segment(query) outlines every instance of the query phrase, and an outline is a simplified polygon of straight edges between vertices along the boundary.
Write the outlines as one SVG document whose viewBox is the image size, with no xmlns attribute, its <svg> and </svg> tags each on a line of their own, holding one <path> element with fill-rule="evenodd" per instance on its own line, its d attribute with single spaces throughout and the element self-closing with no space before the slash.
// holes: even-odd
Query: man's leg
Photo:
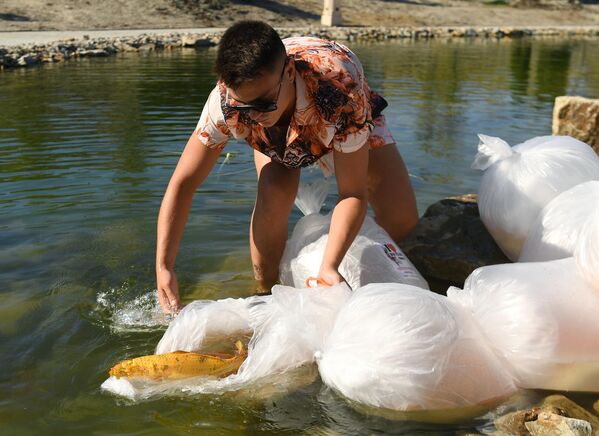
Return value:
<svg viewBox="0 0 599 436">
<path fill-rule="evenodd" d="M 369 201 L 374 211 L 377 223 L 387 231 L 397 244 L 417 225 L 418 215 L 415 196 L 406 167 L 399 152 L 394 144 L 389 144 L 382 147 L 370 150 L 369 157 L 368 179 L 369 187 Z"/>
<path fill-rule="evenodd" d="M 250 249 L 255 277 L 262 291 L 270 291 L 271 287 L 278 281 L 279 265 L 286 243 L 288 232 L 288 219 L 299 184 L 300 169 L 289 169 L 278 163 L 272 162 L 270 158 L 257 151 L 253 151 L 258 179 L 257 196 L 250 227 Z"/>
</svg>

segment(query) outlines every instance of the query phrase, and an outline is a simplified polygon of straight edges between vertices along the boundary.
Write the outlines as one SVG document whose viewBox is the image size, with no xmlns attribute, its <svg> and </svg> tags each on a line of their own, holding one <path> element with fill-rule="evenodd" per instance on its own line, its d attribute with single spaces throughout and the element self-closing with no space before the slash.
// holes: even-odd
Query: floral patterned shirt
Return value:
<svg viewBox="0 0 599 436">
<path fill-rule="evenodd" d="M 360 62 L 353 52 L 343 45 L 336 42 L 310 37 L 294 37 L 283 40 L 289 58 L 295 62 L 296 107 L 290 121 L 285 144 L 274 144 L 270 142 L 266 129 L 254 121 L 244 112 L 225 107 L 226 86 L 220 80 L 208 98 L 194 132 L 203 144 L 213 149 L 222 149 L 231 136 L 245 140 L 250 146 L 289 168 L 303 167 L 312 164 L 334 149 L 341 152 L 353 152 L 365 145 L 374 148 L 395 142 L 381 112 L 388 104 L 380 95 L 369 89 Z"/>
</svg>

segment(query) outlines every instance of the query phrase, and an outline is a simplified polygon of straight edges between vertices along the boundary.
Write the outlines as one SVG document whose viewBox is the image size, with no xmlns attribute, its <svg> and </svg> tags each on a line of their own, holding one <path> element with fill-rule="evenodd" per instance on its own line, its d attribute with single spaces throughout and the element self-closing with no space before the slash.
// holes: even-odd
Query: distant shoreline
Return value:
<svg viewBox="0 0 599 436">
<path fill-rule="evenodd" d="M 121 52 L 165 50 L 187 47 L 208 47 L 217 45 L 224 28 L 198 28 L 196 29 L 131 29 L 75 31 L 32 31 L 0 32 L 0 70 L 28 67 L 46 63 L 60 63 L 74 58 L 111 56 Z M 445 39 L 482 38 L 491 39 L 514 38 L 541 38 L 545 37 L 564 38 L 599 38 L 599 26 L 589 26 L 567 25 L 569 26 L 491 27 L 451 26 L 392 27 L 276 27 L 281 37 L 308 35 L 343 41 L 381 41 L 399 39 Z"/>
</svg>

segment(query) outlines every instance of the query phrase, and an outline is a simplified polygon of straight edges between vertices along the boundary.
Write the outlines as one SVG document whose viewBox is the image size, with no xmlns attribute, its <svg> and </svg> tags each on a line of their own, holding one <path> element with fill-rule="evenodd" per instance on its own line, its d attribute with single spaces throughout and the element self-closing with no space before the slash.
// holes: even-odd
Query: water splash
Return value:
<svg viewBox="0 0 599 436">
<path fill-rule="evenodd" d="M 172 320 L 174 316 L 169 314 L 164 314 L 158 301 L 156 290 L 145 291 L 141 294 L 136 296 L 132 296 L 130 287 L 126 283 L 119 287 L 110 289 L 99 293 L 96 298 L 96 312 L 103 314 L 102 318 L 108 321 L 109 326 L 112 331 L 118 333 L 147 331 L 164 329 Z"/>
</svg>

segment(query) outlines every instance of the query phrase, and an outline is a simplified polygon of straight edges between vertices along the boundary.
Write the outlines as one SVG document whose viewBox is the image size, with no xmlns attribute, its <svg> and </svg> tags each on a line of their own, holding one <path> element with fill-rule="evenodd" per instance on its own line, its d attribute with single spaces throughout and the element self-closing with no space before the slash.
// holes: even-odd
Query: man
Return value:
<svg viewBox="0 0 599 436">
<path fill-rule="evenodd" d="M 167 188 L 158 216 L 156 269 L 158 298 L 164 311 L 176 310 L 180 307 L 177 281 L 174 266 L 177 251 L 194 192 L 211 171 L 230 136 L 244 140 L 253 148 L 257 177 L 257 196 L 250 226 L 250 249 L 255 277 L 261 289 L 268 291 L 278 280 L 278 268 L 288 234 L 288 219 L 298 187 L 301 167 L 317 163 L 327 171 L 334 169 L 338 187 L 339 200 L 333 211 L 328 240 L 318 277 L 321 284 L 331 285 L 344 281 L 337 268 L 360 229 L 370 201 L 378 222 L 397 242 L 409 233 L 418 220 L 414 194 L 404 164 L 380 111 L 388 104 L 383 98 L 368 88 L 359 59 L 346 47 L 337 43 L 309 37 L 289 38 L 283 42 L 274 29 L 261 21 L 241 21 L 226 30 L 219 44 L 216 65 L 219 80 L 205 105 L 196 128 L 189 139 Z"/>
</svg>

